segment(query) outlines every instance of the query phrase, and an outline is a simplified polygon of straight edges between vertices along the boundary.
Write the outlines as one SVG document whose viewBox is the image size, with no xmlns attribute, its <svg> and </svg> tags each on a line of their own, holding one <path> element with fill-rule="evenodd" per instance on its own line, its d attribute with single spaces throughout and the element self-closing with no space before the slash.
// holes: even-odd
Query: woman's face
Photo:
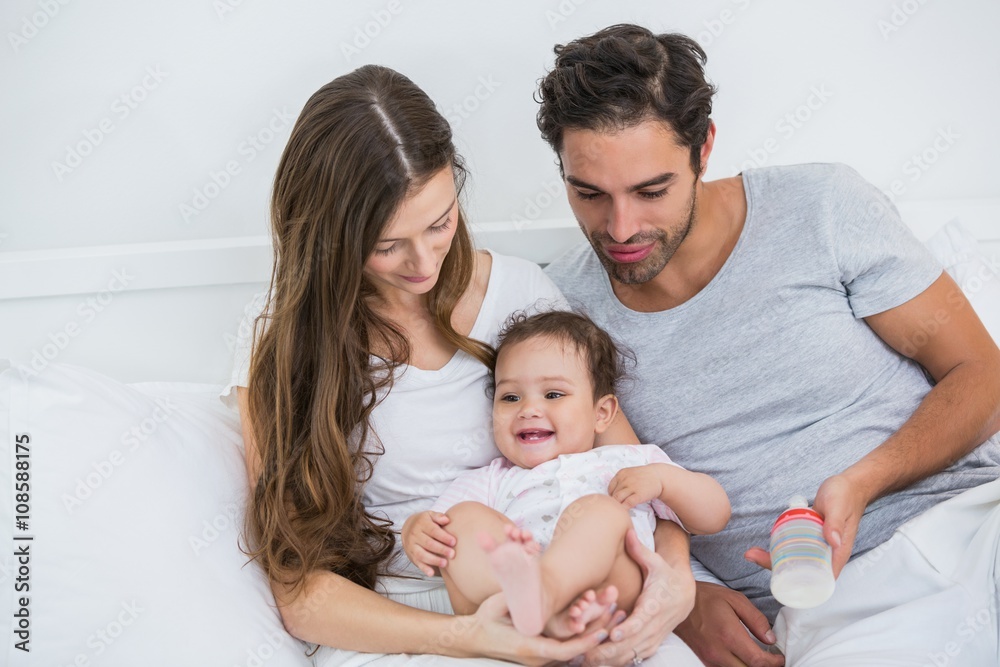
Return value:
<svg viewBox="0 0 1000 667">
<path fill-rule="evenodd" d="M 365 264 L 364 272 L 383 296 L 393 295 L 395 291 L 416 295 L 427 294 L 437 282 L 442 263 L 450 248 L 458 222 L 458 203 L 453 172 L 450 165 L 434 175 L 422 189 L 406 198 L 385 230 L 375 250 Z"/>
</svg>

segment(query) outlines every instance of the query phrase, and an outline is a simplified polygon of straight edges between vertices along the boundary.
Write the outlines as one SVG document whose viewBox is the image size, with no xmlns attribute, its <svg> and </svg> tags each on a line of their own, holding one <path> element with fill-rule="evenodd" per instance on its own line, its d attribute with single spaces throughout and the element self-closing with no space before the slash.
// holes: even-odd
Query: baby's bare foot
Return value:
<svg viewBox="0 0 1000 667">
<path fill-rule="evenodd" d="M 531 538 L 529 533 L 527 540 L 510 539 L 498 545 L 486 535 L 480 535 L 480 543 L 488 553 L 491 566 L 504 594 L 514 627 L 521 633 L 528 636 L 535 636 L 541 633 L 551 615 L 550 605 L 542 583 L 541 566 L 537 550 L 538 546 Z M 517 532 L 517 538 L 523 537 Z"/>
<path fill-rule="evenodd" d="M 535 541 L 530 531 L 523 529 L 511 524 L 506 524 L 504 528 L 505 535 L 508 541 L 515 542 L 523 546 L 526 553 L 530 556 L 539 555 L 542 550 L 541 545 Z M 478 536 L 478 540 L 482 548 L 489 553 L 496 549 L 498 544 L 490 534 L 482 531 Z"/>
<path fill-rule="evenodd" d="M 583 620 L 585 615 L 590 618 L 589 610 L 596 607 L 596 595 L 593 590 L 588 590 L 583 593 L 569 606 L 560 612 L 552 616 L 546 624 L 544 634 L 549 637 L 560 639 L 566 639 L 581 633 L 587 623 Z"/>
<path fill-rule="evenodd" d="M 604 613 L 609 612 L 617 599 L 618 592 L 614 586 L 608 586 L 598 594 L 591 589 L 584 592 L 567 608 L 551 617 L 546 625 L 544 634 L 549 637 L 560 639 L 566 639 L 577 635 L 583 632 L 589 623 L 601 617 Z"/>
<path fill-rule="evenodd" d="M 530 555 L 536 555 L 540 554 L 542 550 L 540 545 L 535 541 L 530 531 L 526 529 L 518 528 L 517 526 L 509 524 L 505 526 L 505 533 L 509 540 L 517 542 L 524 546 L 526 552 Z"/>
</svg>

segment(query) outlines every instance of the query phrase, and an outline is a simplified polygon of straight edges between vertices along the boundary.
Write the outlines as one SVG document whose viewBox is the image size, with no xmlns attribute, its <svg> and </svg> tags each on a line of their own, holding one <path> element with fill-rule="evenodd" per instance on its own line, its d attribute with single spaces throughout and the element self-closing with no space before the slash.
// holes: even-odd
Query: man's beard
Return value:
<svg viewBox="0 0 1000 667">
<path fill-rule="evenodd" d="M 672 236 L 661 230 L 653 232 L 636 234 L 625 241 L 624 245 L 645 245 L 651 242 L 656 244 L 649 256 L 637 262 L 625 263 L 615 262 L 604 250 L 604 244 L 616 244 L 609 234 L 596 232 L 589 235 L 589 240 L 604 268 L 614 280 L 622 284 L 633 285 L 646 283 L 659 275 L 693 227 L 696 217 L 696 182 L 691 194 L 691 199 L 686 221 L 682 229 Z"/>
</svg>

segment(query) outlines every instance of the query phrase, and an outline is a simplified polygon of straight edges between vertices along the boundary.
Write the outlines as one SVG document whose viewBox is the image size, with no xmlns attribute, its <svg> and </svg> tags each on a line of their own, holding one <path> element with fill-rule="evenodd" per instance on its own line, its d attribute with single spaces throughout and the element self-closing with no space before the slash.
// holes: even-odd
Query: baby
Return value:
<svg viewBox="0 0 1000 667">
<path fill-rule="evenodd" d="M 617 607 L 630 612 L 642 588 L 642 571 L 624 550 L 625 533 L 633 527 L 642 543 L 652 550 L 656 516 L 675 521 L 691 533 L 719 532 L 729 520 L 730 504 L 722 487 L 709 476 L 677 467 L 657 445 L 620 444 L 595 447 L 595 437 L 610 427 L 619 409 L 614 387 L 623 375 L 621 356 L 610 336 L 582 315 L 559 311 L 511 318 L 500 337 L 494 373 L 493 423 L 495 443 L 503 455 L 486 467 L 460 474 L 429 511 L 412 516 L 403 530 L 403 547 L 411 561 L 428 574 L 440 567 L 455 613 L 473 613 L 486 598 L 502 590 L 514 625 L 522 634 L 564 637 L 583 631 L 596 588 L 617 593 Z"/>
</svg>

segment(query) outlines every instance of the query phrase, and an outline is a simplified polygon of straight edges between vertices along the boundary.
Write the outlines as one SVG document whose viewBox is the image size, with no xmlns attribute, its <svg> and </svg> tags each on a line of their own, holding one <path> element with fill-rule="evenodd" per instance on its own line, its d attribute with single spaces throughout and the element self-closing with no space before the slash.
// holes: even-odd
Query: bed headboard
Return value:
<svg viewBox="0 0 1000 667">
<path fill-rule="evenodd" d="M 7 343 L 0 356 L 39 369 L 52 362 L 71 363 L 95 369 L 123 381 L 185 381 L 221 384 L 228 380 L 235 334 L 242 317 L 243 307 L 253 293 L 265 289 L 270 276 L 271 252 L 267 236 L 229 238 L 0 253 L 0 309 Z M 897 204 L 903 217 L 919 239 L 926 240 L 943 224 L 955 218 L 979 240 L 987 257 L 1000 257 L 1000 199 L 904 201 Z M 572 219 L 542 219 L 525 223 L 502 221 L 472 225 L 478 245 L 545 264 L 583 238 Z"/>
</svg>

